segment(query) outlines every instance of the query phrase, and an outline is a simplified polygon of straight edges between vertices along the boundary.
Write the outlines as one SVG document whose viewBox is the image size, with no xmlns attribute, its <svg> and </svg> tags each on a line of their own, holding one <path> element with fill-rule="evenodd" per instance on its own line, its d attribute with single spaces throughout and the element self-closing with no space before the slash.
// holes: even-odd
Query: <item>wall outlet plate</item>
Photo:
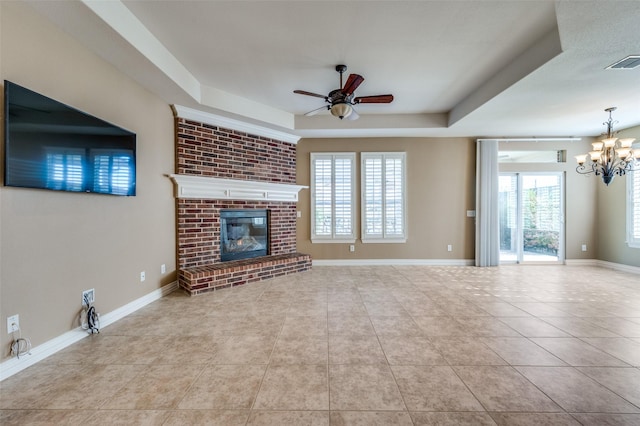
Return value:
<svg viewBox="0 0 640 426">
<path fill-rule="evenodd" d="M 83 307 L 88 305 L 89 304 L 93 304 L 95 301 L 95 289 L 90 289 L 82 292 L 82 298 L 81 302 Z"/>
<path fill-rule="evenodd" d="M 142 271 L 140 274 L 140 282 L 144 282 L 146 278 L 146 274 L 145 271 Z"/>
<path fill-rule="evenodd" d="M 7 333 L 9 334 L 14 332 L 19 331 L 19 315 L 18 314 L 7 317 Z"/>
</svg>

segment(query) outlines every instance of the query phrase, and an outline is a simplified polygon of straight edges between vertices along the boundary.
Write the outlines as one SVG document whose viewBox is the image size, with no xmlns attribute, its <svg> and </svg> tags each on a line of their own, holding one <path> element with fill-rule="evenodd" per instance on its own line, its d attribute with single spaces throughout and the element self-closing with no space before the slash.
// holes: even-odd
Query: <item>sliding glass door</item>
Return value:
<svg viewBox="0 0 640 426">
<path fill-rule="evenodd" d="M 502 173 L 499 178 L 500 259 L 500 263 L 559 262 L 564 262 L 564 186 L 562 173 Z"/>
</svg>

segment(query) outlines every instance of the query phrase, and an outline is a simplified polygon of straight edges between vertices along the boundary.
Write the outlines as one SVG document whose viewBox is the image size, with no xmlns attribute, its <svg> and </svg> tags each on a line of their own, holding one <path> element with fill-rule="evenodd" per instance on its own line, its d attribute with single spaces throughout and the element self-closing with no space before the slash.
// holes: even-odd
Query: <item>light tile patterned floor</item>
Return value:
<svg viewBox="0 0 640 426">
<path fill-rule="evenodd" d="M 497 268 L 402 266 L 324 267 L 300 274 L 193 297 L 176 292 L 148 306 L 0 384 L 0 425 L 54 424 L 237 425 L 539 425 L 640 425 L 640 276 L 593 267 L 559 266 L 508 266 Z"/>
</svg>

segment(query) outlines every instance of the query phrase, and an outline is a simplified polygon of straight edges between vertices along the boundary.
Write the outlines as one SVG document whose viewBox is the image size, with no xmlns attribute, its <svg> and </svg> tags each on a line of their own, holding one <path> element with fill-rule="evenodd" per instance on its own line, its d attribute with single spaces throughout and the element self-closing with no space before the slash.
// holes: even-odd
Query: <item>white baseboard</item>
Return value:
<svg viewBox="0 0 640 426">
<path fill-rule="evenodd" d="M 38 362 L 75 343 L 89 335 L 85 329 L 78 327 L 31 349 L 30 354 L 24 355 L 20 358 L 12 358 L 0 364 L 0 381 L 1 381 Z M 108 313 L 100 316 L 100 325 L 103 328 L 174 291 L 179 287 L 177 281 L 171 283 Z"/>
<path fill-rule="evenodd" d="M 640 267 L 616 263 L 600 260 L 597 261 L 597 266 L 604 267 L 602 268 L 607 268 L 629 273 L 640 274 Z"/>
<path fill-rule="evenodd" d="M 427 266 L 474 266 L 476 262 L 472 259 L 312 259 L 312 266 L 400 266 L 404 265 Z M 633 266 L 616 263 L 595 259 L 566 259 L 564 263 L 568 266 L 591 266 L 607 268 L 629 273 L 640 274 L 640 267 Z"/>
<path fill-rule="evenodd" d="M 565 259 L 565 264 L 568 266 L 598 266 L 598 260 L 596 259 Z"/>
<path fill-rule="evenodd" d="M 178 282 L 175 281 L 158 289 L 104 315 L 100 316 L 101 327 L 105 327 L 155 301 L 175 291 L 178 287 Z"/>
<path fill-rule="evenodd" d="M 428 266 L 473 266 L 476 262 L 472 259 L 352 259 L 312 259 L 312 266 L 400 266 L 405 265 Z"/>
<path fill-rule="evenodd" d="M 636 274 L 640 274 L 640 267 L 628 265 L 595 259 L 566 259 L 565 263 L 569 266 L 592 266 L 606 268 L 615 270 L 625 272 Z"/>
</svg>

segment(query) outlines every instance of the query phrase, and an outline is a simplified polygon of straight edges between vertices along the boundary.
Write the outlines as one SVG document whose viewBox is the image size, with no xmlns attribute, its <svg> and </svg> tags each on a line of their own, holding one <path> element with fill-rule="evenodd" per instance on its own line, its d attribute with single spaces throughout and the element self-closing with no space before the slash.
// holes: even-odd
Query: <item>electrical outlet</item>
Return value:
<svg viewBox="0 0 640 426">
<path fill-rule="evenodd" d="M 588 251 L 587 250 L 587 246 L 586 244 L 582 244 L 581 249 L 584 252 Z"/>
<path fill-rule="evenodd" d="M 82 301 L 81 299 L 82 306 L 88 306 L 87 303 L 92 304 L 95 302 L 95 289 L 89 289 L 91 290 L 86 290 L 82 292 Z"/>
<path fill-rule="evenodd" d="M 297 218 L 301 218 L 302 217 L 302 213 L 301 211 L 297 211 Z"/>
<path fill-rule="evenodd" d="M 140 274 L 140 282 L 144 282 L 146 278 L 145 270 L 144 272 L 143 270 Z"/>
<path fill-rule="evenodd" d="M 161 270 L 161 274 L 162 274 L 166 273 L 166 265 L 164 264 L 162 264 L 160 270 Z"/>
<path fill-rule="evenodd" d="M 350 245 L 349 247 L 349 251 L 351 252 L 355 252 L 355 245 Z"/>
<path fill-rule="evenodd" d="M 12 316 L 7 317 L 7 333 L 9 334 L 14 332 L 19 331 L 19 315 L 17 314 Z"/>
<path fill-rule="evenodd" d="M 447 247 L 448 252 L 452 252 L 452 246 L 450 243 Z"/>
</svg>

